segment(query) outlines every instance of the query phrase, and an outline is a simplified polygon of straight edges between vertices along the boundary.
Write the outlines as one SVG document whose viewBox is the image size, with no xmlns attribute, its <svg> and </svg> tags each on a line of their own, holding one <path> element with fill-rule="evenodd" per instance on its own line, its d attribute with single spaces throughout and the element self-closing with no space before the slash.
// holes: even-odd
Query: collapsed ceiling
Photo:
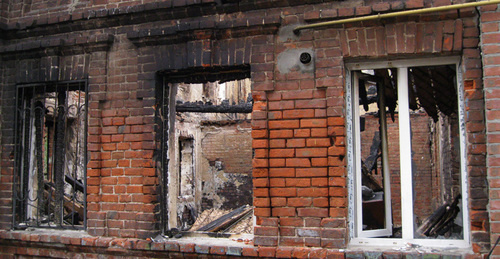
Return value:
<svg viewBox="0 0 500 259">
<path fill-rule="evenodd" d="M 456 113 L 457 101 L 455 78 L 456 72 L 454 66 L 449 65 L 447 66 L 438 66 L 416 67 L 409 68 L 408 74 L 409 86 L 409 108 L 413 110 L 418 110 L 423 108 L 428 115 L 436 122 L 440 112 L 446 115 L 450 115 Z M 397 104 L 397 74 L 395 69 L 379 69 L 371 71 L 367 71 L 360 77 L 359 87 L 360 103 L 364 108 L 368 112 L 368 104 L 374 103 L 378 101 L 377 89 L 381 88 L 380 90 L 384 92 L 385 104 L 389 111 L 393 120 Z"/>
</svg>

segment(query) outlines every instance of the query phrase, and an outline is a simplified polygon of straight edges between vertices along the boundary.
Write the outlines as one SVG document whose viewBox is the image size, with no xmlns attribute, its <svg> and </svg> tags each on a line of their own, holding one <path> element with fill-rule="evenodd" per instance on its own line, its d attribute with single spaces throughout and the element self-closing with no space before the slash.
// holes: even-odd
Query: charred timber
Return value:
<svg viewBox="0 0 500 259">
<path fill-rule="evenodd" d="M 248 102 L 232 105 L 231 106 L 228 102 L 224 102 L 220 105 L 215 105 L 211 103 L 197 102 L 187 102 L 183 103 L 176 103 L 176 112 L 187 112 L 210 113 L 252 113 L 252 102 Z"/>
</svg>

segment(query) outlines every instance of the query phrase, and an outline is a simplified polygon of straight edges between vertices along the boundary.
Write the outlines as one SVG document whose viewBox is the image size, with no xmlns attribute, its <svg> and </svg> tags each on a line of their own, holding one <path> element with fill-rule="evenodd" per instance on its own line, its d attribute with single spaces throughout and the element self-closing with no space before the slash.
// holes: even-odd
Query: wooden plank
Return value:
<svg viewBox="0 0 500 259">
<path fill-rule="evenodd" d="M 232 211 L 227 214 L 222 216 L 211 222 L 201 227 L 197 230 L 195 231 L 200 231 L 213 232 L 217 231 L 225 227 L 226 226 L 228 226 L 239 219 L 247 213 L 253 209 L 253 208 L 247 205 L 244 205 Z"/>
</svg>

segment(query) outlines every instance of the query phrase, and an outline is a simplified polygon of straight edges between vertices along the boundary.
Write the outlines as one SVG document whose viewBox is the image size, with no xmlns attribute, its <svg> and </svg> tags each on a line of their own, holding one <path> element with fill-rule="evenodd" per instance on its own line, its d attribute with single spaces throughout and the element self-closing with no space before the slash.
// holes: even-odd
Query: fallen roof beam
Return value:
<svg viewBox="0 0 500 259">
<path fill-rule="evenodd" d="M 232 211 L 227 214 L 222 216 L 211 222 L 203 226 L 196 230 L 194 231 L 200 231 L 215 232 L 228 226 L 237 221 L 242 217 L 246 215 L 249 211 L 253 210 L 252 206 L 244 205 Z"/>
</svg>

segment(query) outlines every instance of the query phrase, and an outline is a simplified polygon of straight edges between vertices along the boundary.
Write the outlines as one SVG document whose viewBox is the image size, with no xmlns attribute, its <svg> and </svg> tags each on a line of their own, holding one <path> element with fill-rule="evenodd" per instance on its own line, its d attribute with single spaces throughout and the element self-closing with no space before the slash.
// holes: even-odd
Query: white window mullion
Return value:
<svg viewBox="0 0 500 259">
<path fill-rule="evenodd" d="M 404 68 L 398 68 L 397 76 L 398 80 L 397 86 L 398 90 L 399 126 L 400 132 L 400 166 L 401 196 L 402 230 L 402 239 L 413 239 L 414 235 L 413 234 L 414 229 L 413 226 L 413 198 L 412 175 L 411 137 L 410 118 L 409 114 L 408 91 L 408 69 L 403 67 Z"/>
<path fill-rule="evenodd" d="M 360 133 L 359 118 L 360 114 L 359 109 L 359 73 L 355 72 L 352 79 L 353 85 L 353 96 L 356 96 L 353 99 L 353 119 L 355 120 L 353 124 L 353 129 L 355 133 L 354 144 L 354 152 L 355 156 L 354 160 L 356 176 L 355 177 L 355 184 L 357 188 L 355 188 L 355 202 L 356 206 L 355 210 L 356 230 L 356 236 L 362 236 L 363 229 L 362 214 L 362 205 L 361 184 L 362 178 L 359 172 L 361 171 L 361 161 L 360 156 L 361 152 L 360 137 Z"/>
</svg>

